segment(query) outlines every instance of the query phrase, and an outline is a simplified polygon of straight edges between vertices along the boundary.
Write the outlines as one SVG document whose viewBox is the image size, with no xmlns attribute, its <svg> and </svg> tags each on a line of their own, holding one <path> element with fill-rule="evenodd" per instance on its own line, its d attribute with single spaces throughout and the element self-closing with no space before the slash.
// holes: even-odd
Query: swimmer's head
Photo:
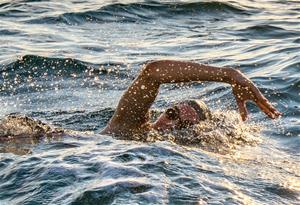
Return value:
<svg viewBox="0 0 300 205">
<path fill-rule="evenodd" d="M 201 121 L 203 121 L 211 118 L 211 113 L 209 109 L 203 101 L 197 100 L 185 100 L 185 101 L 177 103 L 173 106 L 165 110 L 154 123 L 153 128 L 158 130 L 179 129 L 185 128 L 198 123 Z"/>
</svg>

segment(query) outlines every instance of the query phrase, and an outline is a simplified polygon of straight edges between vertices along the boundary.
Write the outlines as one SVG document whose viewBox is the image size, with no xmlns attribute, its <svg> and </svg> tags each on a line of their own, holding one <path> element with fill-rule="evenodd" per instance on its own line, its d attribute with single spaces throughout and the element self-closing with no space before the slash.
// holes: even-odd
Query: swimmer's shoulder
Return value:
<svg viewBox="0 0 300 205">
<path fill-rule="evenodd" d="M 149 123 L 145 123 L 144 125 L 138 127 L 134 126 L 135 127 L 125 126 L 125 127 L 117 125 L 113 125 L 109 123 L 101 132 L 100 130 L 100 134 L 110 135 L 121 136 L 127 136 L 135 134 L 139 134 L 147 132 L 149 132 L 150 128 L 150 124 Z"/>
</svg>

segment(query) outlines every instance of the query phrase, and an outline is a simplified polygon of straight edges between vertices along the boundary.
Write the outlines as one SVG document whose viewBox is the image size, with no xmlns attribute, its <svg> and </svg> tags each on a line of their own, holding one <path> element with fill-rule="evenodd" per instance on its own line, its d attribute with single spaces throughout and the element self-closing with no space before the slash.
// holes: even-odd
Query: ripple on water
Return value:
<svg viewBox="0 0 300 205">
<path fill-rule="evenodd" d="M 289 30 L 276 26 L 261 24 L 263 25 L 258 25 L 250 26 L 246 28 L 235 31 L 234 34 L 235 35 L 246 37 L 253 39 L 279 39 L 283 38 L 285 39 L 287 38 L 298 37 L 300 33 L 297 31 Z"/>
<path fill-rule="evenodd" d="M 45 146 L 46 147 L 42 149 L 45 150 L 57 150 L 64 149 L 62 150 L 73 148 L 80 147 L 81 144 L 76 142 L 52 142 L 52 143 Z"/>
<path fill-rule="evenodd" d="M 15 160 L 8 158 L 4 158 L 6 159 L 1 159 L 0 164 L 0 172 L 3 168 L 4 169 L 8 166 L 10 166 L 8 165 L 14 161 Z"/>
<path fill-rule="evenodd" d="M 119 197 L 126 197 L 127 193 L 134 194 L 140 194 L 149 191 L 153 186 L 150 184 L 135 180 L 130 180 L 126 179 L 128 180 L 114 180 L 108 181 L 102 180 L 104 181 L 100 182 L 98 186 L 92 189 L 87 189 L 83 190 L 83 193 L 78 196 L 71 204 L 77 205 L 86 204 L 110 204 L 113 202 L 117 202 L 116 198 Z M 125 202 L 127 201 L 123 200 L 119 202 Z"/>
<path fill-rule="evenodd" d="M 295 199 L 296 199 L 296 200 L 300 198 L 300 193 L 294 190 L 290 189 L 289 188 L 278 185 L 275 185 L 271 186 L 265 187 L 265 191 L 266 190 L 279 196 L 284 198 Z"/>
<path fill-rule="evenodd" d="M 188 15 L 211 15 L 212 12 L 214 15 L 248 15 L 251 13 L 246 9 L 229 3 L 219 2 L 193 2 L 189 3 L 167 2 L 157 2 L 154 1 L 150 2 L 144 2 L 123 4 L 121 3 L 113 3 L 102 7 L 98 9 L 93 8 L 88 11 L 80 12 L 66 12 L 62 14 L 54 16 L 50 13 L 46 16 L 36 16 L 32 18 L 22 21 L 29 24 L 40 24 L 44 23 L 51 24 L 57 24 L 61 23 L 69 25 L 80 25 L 86 23 L 110 23 L 114 22 L 121 23 L 148 23 L 160 17 L 164 18 L 169 17 L 183 15 L 183 16 Z"/>
<path fill-rule="evenodd" d="M 254 121 L 260 122 L 265 130 L 256 132 L 251 122 L 243 125 L 235 112 L 223 112 L 236 106 L 230 88 L 214 83 L 206 83 L 201 86 L 189 85 L 183 89 L 178 86 L 162 87 L 156 108 L 163 108 L 172 100 L 203 97 L 222 112 L 228 120 L 195 126 L 190 132 L 152 133 L 143 142 L 119 140 L 106 136 L 72 133 L 58 139 L 47 138 L 43 134 L 39 139 L 27 138 L 0 144 L 0 204 L 188 204 L 299 204 L 300 195 L 299 174 L 299 115 L 299 10 L 298 1 L 262 1 L 258 0 L 230 1 L 163 1 L 131 1 L 127 3 L 113 1 L 54 1 L 20 0 L 0 2 L 1 47 L 0 52 L 0 115 L 16 112 L 52 123 L 60 127 L 85 131 L 90 130 L 99 131 L 113 114 L 117 100 L 145 62 L 155 59 L 168 58 L 206 62 L 219 66 L 238 66 L 259 86 L 259 88 L 284 115 L 276 122 L 267 120 L 253 105 L 249 105 Z M 22 125 L 24 131 L 32 134 L 32 127 L 35 123 L 27 125 L 23 120 L 9 126 Z"/>
</svg>

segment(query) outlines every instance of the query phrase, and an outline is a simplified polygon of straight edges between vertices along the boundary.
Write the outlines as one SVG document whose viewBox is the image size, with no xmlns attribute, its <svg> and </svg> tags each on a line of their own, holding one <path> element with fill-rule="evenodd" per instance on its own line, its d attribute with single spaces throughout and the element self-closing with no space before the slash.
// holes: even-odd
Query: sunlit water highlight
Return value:
<svg viewBox="0 0 300 205">
<path fill-rule="evenodd" d="M 66 135 L 57 134 L 48 136 L 5 140 L 1 139 L 0 150 L 0 204 L 292 204 L 299 204 L 300 196 L 300 108 L 300 70 L 300 1 L 158 1 L 70 1 L 66 2 L 21 0 L 17 1 L 1 1 L 0 6 L 0 115 L 2 120 L 9 114 L 16 113 L 41 120 L 53 126 L 69 130 Z M 235 103 L 229 86 L 212 83 L 191 84 L 183 86 L 167 85 L 162 87 L 160 94 L 153 108 L 159 111 L 176 101 L 188 98 L 199 98 L 207 102 L 217 115 L 225 116 L 225 126 L 215 123 L 197 126 L 185 133 L 169 133 L 163 136 L 152 133 L 145 139 L 122 140 L 97 134 L 109 120 L 122 93 L 137 74 L 143 64 L 149 60 L 166 58 L 188 60 L 216 65 L 237 67 L 253 80 L 267 97 L 284 115 L 277 121 L 268 120 L 252 103 L 248 106 L 251 111 L 251 121 L 244 124 L 238 120 Z M 204 134 L 202 127 L 208 128 Z"/>
</svg>

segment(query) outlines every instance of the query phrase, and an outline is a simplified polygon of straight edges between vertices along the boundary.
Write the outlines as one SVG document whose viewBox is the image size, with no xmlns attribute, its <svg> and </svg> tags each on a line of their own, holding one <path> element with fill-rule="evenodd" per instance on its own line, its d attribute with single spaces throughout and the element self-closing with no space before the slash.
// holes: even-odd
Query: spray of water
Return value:
<svg viewBox="0 0 300 205">
<path fill-rule="evenodd" d="M 163 141 L 168 141 L 187 146 L 197 146 L 209 151 L 224 153 L 228 152 L 228 150 L 232 150 L 241 145 L 254 145 L 260 142 L 259 132 L 263 127 L 256 123 L 245 123 L 241 121 L 238 113 L 231 111 L 214 111 L 212 119 L 201 122 L 191 127 L 179 130 L 171 130 L 167 132 L 159 132 L 154 130 L 142 135 L 139 134 L 122 137 L 122 139 L 148 142 Z M 43 137 L 46 138 L 51 138 L 64 135 L 80 135 L 80 132 L 72 132 L 72 131 L 54 127 L 39 120 L 34 119 L 21 115 L 9 115 L 1 120 L 0 127 L 0 140 L 12 140 L 18 138 L 33 138 L 38 139 Z M 152 116 L 160 114 L 154 111 Z"/>
<path fill-rule="evenodd" d="M 246 123 L 242 122 L 237 112 L 231 111 L 215 111 L 211 120 L 203 121 L 191 127 L 185 129 L 177 130 L 172 130 L 168 132 L 164 132 L 152 131 L 144 135 L 133 135 L 128 137 L 127 139 L 132 140 L 143 141 L 147 142 L 164 141 L 170 141 L 179 144 L 187 146 L 196 146 L 204 149 L 210 151 L 221 153 L 226 153 L 230 150 L 234 149 L 238 146 L 250 145 L 254 145 L 262 141 L 259 134 L 263 127 L 257 123 Z"/>
</svg>

